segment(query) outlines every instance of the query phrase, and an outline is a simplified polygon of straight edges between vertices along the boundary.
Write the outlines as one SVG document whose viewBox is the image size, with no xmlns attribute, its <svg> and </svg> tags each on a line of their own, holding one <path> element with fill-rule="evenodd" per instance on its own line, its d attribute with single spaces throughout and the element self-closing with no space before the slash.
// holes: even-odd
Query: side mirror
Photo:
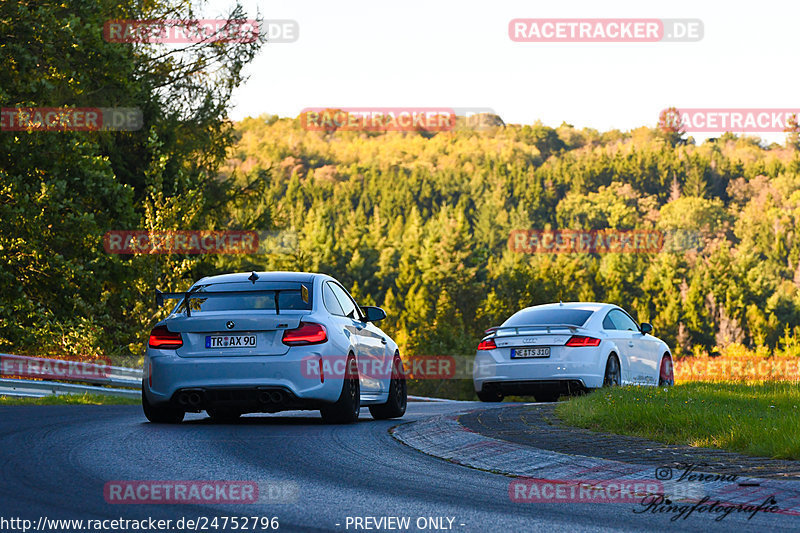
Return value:
<svg viewBox="0 0 800 533">
<path fill-rule="evenodd" d="M 645 322 L 640 325 L 640 330 L 642 334 L 647 334 L 653 331 L 653 325 L 649 323 Z"/>
<path fill-rule="evenodd" d="M 384 310 L 379 307 L 371 306 L 364 306 L 360 308 L 365 316 L 365 321 L 372 322 L 377 322 L 386 318 L 386 314 Z"/>
</svg>

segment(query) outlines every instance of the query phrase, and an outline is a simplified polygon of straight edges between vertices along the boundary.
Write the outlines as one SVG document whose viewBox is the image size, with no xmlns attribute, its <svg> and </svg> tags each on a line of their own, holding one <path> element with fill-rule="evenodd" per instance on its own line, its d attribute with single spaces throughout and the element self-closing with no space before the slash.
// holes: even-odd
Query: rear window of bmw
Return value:
<svg viewBox="0 0 800 533">
<path fill-rule="evenodd" d="M 189 300 L 192 313 L 237 310 L 256 310 L 275 311 L 277 307 L 280 312 L 287 311 L 310 311 L 312 307 L 312 284 L 308 282 L 261 282 L 254 284 L 247 282 L 211 284 L 197 289 L 197 294 L 224 292 L 243 292 L 243 294 L 236 294 L 205 297 L 193 297 Z M 174 312 L 180 314 L 186 312 L 182 301 Z M 244 293 L 244 291 L 258 291 L 258 294 Z"/>
<path fill-rule="evenodd" d="M 570 309 L 531 309 L 521 311 L 511 316 L 502 326 L 547 325 L 564 324 L 578 326 L 582 326 L 594 312 L 593 310 Z"/>
</svg>

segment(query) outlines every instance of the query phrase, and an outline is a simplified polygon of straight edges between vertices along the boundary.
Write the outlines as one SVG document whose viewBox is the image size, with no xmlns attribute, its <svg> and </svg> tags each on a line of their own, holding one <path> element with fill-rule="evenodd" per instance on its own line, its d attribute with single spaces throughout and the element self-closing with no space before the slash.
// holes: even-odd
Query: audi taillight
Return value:
<svg viewBox="0 0 800 533">
<path fill-rule="evenodd" d="M 494 339 L 489 338 L 491 339 L 486 339 L 481 341 L 478 346 L 476 350 L 491 350 L 496 348 L 497 347 L 494 340 Z"/>
<path fill-rule="evenodd" d="M 600 339 L 586 336 L 573 335 L 567 342 L 564 346 L 577 347 L 586 347 L 597 346 L 601 343 Z"/>
<path fill-rule="evenodd" d="M 151 331 L 149 339 L 149 347 L 161 349 L 176 349 L 182 347 L 183 343 L 181 334 L 177 332 L 172 332 L 167 329 L 167 327 L 162 325 L 155 328 Z"/>
<path fill-rule="evenodd" d="M 293 346 L 319 344 L 327 341 L 327 333 L 325 328 L 322 324 L 300 322 L 299 327 L 294 329 L 284 331 L 282 338 L 282 342 L 286 345 Z"/>
</svg>

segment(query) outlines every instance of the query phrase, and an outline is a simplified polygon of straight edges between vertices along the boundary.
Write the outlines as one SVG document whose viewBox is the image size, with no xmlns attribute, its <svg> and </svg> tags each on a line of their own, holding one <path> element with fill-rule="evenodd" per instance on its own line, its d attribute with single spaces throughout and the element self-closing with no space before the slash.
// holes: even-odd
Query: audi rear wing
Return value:
<svg viewBox="0 0 800 533">
<path fill-rule="evenodd" d="M 304 302 L 309 303 L 309 294 L 308 289 L 305 285 L 301 285 L 300 288 L 270 289 L 271 288 L 237 291 L 219 291 L 209 292 L 193 291 L 166 293 L 156 289 L 155 294 L 156 303 L 158 307 L 162 306 L 165 300 L 183 300 L 183 304 L 186 311 L 186 316 L 191 318 L 191 309 L 188 301 L 193 298 L 203 299 L 217 297 L 260 295 L 267 293 L 274 293 L 274 301 L 276 314 L 280 314 L 279 298 L 279 293 L 286 292 L 299 292 Z"/>
<path fill-rule="evenodd" d="M 519 335 L 519 329 L 546 329 L 549 334 L 551 329 L 569 329 L 573 334 L 578 330 L 586 329 L 581 326 L 577 326 L 573 324 L 528 324 L 530 325 L 517 326 L 495 327 L 490 328 L 485 331 L 485 335 L 496 335 L 498 331 L 509 330 L 513 330 L 515 334 Z"/>
</svg>

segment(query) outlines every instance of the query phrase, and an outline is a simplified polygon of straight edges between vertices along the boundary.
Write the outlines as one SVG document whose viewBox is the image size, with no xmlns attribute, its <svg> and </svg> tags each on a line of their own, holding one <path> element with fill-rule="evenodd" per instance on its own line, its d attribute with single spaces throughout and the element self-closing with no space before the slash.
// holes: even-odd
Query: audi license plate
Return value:
<svg viewBox="0 0 800 533">
<path fill-rule="evenodd" d="M 257 342 L 256 335 L 229 335 L 227 336 L 219 335 L 213 336 L 206 336 L 205 345 L 206 348 L 216 349 L 221 348 L 247 348 L 256 347 Z"/>
<path fill-rule="evenodd" d="M 529 358 L 550 357 L 550 347 L 536 347 L 534 348 L 523 348 L 511 349 L 511 358 Z"/>
</svg>

